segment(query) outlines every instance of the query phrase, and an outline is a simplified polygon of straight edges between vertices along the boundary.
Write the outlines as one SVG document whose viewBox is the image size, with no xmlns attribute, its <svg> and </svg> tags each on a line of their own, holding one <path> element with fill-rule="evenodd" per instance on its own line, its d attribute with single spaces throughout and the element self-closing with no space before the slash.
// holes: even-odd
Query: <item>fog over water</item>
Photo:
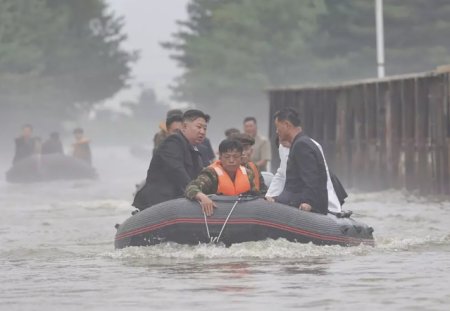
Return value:
<svg viewBox="0 0 450 311">
<path fill-rule="evenodd" d="M 140 50 L 141 58 L 130 65 L 132 69 L 126 84 L 132 87 L 127 90 L 117 87 L 97 103 L 82 97 L 81 102 L 66 102 L 64 89 L 48 83 L 55 95 L 46 94 L 36 81 L 34 65 L 40 69 L 46 61 L 37 62 L 31 57 L 23 60 L 32 69 L 23 73 L 13 66 L 0 67 L 0 81 L 18 81 L 15 90 L 4 84 L 0 85 L 0 124 L 0 267 L 0 311 L 31 310 L 295 310 L 448 310 L 450 303 L 448 284 L 450 277 L 450 201 L 441 201 L 436 198 L 419 198 L 403 192 L 391 190 L 372 193 L 361 193 L 352 188 L 345 208 L 354 212 L 354 218 L 373 227 L 376 246 L 341 247 L 291 243 L 284 240 L 270 240 L 233 245 L 227 248 L 222 245 L 185 246 L 169 243 L 148 247 L 114 250 L 115 225 L 126 220 L 134 210 L 131 206 L 135 185 L 145 178 L 151 155 L 151 141 L 168 109 L 185 103 L 173 103 L 168 86 L 183 72 L 159 43 L 170 39 L 177 30 L 176 20 L 187 20 L 186 0 L 157 1 L 129 0 L 108 0 L 111 12 L 124 17 L 123 33 L 129 37 L 123 44 L 127 50 Z M 71 152 L 72 132 L 75 127 L 82 126 L 91 142 L 93 162 L 100 178 L 93 180 L 71 180 L 21 184 L 7 183 L 3 175 L 11 166 L 15 138 L 24 123 L 33 123 L 35 136 L 45 140 L 51 131 L 59 131 L 67 154 Z M 226 128 L 235 127 L 241 129 L 244 116 L 253 115 L 258 118 L 259 133 L 267 137 L 270 118 L 266 93 L 261 86 L 254 102 L 242 100 L 234 110 L 225 105 L 204 110 L 212 115 L 208 130 L 208 136 L 216 150 Z M 2 53 L 10 51 L 11 59 L 23 52 L 45 56 L 44 51 L 28 48 L 29 41 L 41 43 L 39 38 L 11 40 L 9 50 L 2 47 Z M 148 87 L 151 96 L 141 101 L 151 109 L 130 111 L 137 106 L 142 85 Z M 61 11 L 48 10 L 41 15 L 45 27 Z M 92 119 L 93 111 L 105 103 L 116 109 L 98 112 L 97 119 Z M 77 77 L 81 85 L 92 86 L 93 92 L 100 86 L 86 82 L 90 74 Z M 58 24 L 51 24 L 48 30 L 51 35 L 43 36 L 53 43 L 53 32 L 60 33 Z M 96 80 L 109 88 L 109 73 Z M 131 113 L 117 114 L 121 101 L 130 101 L 120 109 Z M 13 16 L 11 20 L 13 27 L 24 24 Z M 52 112 L 64 106 L 72 113 Z M 19 46 L 23 50 L 15 51 L 14 43 L 27 43 Z M 54 47 L 51 51 L 66 51 L 55 43 Z M 77 43 L 72 46 L 74 55 L 78 54 Z M 61 82 L 58 74 L 49 81 Z M 84 59 L 75 58 L 77 64 L 85 64 Z M 25 27 L 25 33 L 33 34 L 34 30 Z M 222 51 L 221 40 L 214 50 Z M 32 93 L 42 90 L 41 99 Z M 368 56 L 376 51 L 367 46 Z M 83 109 L 74 109 L 83 104 L 90 104 Z M 73 70 L 61 76 L 73 76 Z M 285 45 L 275 45 L 274 52 Z M 443 51 L 437 46 L 436 56 Z M 422 19 L 413 19 L 419 26 Z M 351 70 L 361 70 L 357 64 Z M 235 20 L 242 21 L 238 13 Z M 422 61 L 427 58 L 418 53 Z"/>
<path fill-rule="evenodd" d="M 264 310 L 308 308 L 314 310 L 334 309 L 371 310 L 384 307 L 390 310 L 446 310 L 450 300 L 450 295 L 446 288 L 450 273 L 450 236 L 448 226 L 450 219 L 450 202 L 433 202 L 408 196 L 396 191 L 351 194 L 347 207 L 355 212 L 355 218 L 375 227 L 376 247 L 361 246 L 348 248 L 336 246 L 320 246 L 289 243 L 283 240 L 246 243 L 229 247 L 205 245 L 187 246 L 164 244 L 152 247 L 114 250 L 114 225 L 128 218 L 132 209 L 130 205 L 134 184 L 144 177 L 148 161 L 132 157 L 126 147 L 93 147 L 94 163 L 101 177 L 95 181 L 70 181 L 28 184 L 23 185 L 0 182 L 0 205 L 3 213 L 0 219 L 0 305 L 2 310 L 145 310 L 159 308 L 169 310 L 192 309 L 202 310 L 239 308 Z M 0 164 L 1 171 L 7 170 L 11 159 L 3 158 Z"/>
</svg>

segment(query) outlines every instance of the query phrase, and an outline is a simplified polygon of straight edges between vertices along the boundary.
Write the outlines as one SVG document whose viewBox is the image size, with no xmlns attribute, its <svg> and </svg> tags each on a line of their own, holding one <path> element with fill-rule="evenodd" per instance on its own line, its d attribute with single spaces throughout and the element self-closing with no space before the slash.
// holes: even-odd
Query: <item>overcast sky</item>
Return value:
<svg viewBox="0 0 450 311">
<path fill-rule="evenodd" d="M 187 16 L 186 7 L 188 0 L 106 0 L 110 7 L 116 14 L 125 18 L 125 25 L 123 31 L 129 36 L 125 46 L 140 51 L 140 59 L 135 65 L 133 69 L 133 75 L 135 78 L 132 83 L 136 86 L 141 83 L 156 90 L 159 98 L 169 100 L 170 93 L 167 87 L 172 81 L 181 71 L 177 67 L 174 61 L 169 58 L 168 51 L 163 49 L 160 45 L 160 42 L 169 40 L 171 36 L 178 28 L 176 24 L 176 20 L 185 20 Z M 136 87 L 134 90 L 122 92 L 112 101 L 117 102 L 124 99 L 136 100 Z"/>
</svg>

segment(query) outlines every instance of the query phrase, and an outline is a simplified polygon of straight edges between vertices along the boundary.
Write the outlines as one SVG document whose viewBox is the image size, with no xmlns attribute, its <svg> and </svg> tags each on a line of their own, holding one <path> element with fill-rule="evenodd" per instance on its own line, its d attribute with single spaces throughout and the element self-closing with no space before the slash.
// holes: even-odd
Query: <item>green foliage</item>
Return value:
<svg viewBox="0 0 450 311">
<path fill-rule="evenodd" d="M 184 29 L 174 35 L 174 41 L 164 46 L 174 51 L 173 56 L 186 70 L 174 89 L 176 97 L 181 100 L 199 103 L 206 103 L 212 100 L 220 102 L 217 98 L 243 98 L 252 97 L 264 87 L 275 84 L 280 85 L 290 82 L 300 71 L 306 78 L 311 72 L 312 68 L 311 64 L 298 61 L 300 55 L 310 54 L 305 43 L 310 40 L 317 27 L 317 15 L 325 10 L 322 1 L 297 1 L 287 0 L 271 1 L 267 0 L 229 1 L 217 1 L 193 0 L 189 6 L 189 22 L 183 23 Z"/>
<path fill-rule="evenodd" d="M 123 50 L 120 45 L 126 37 L 122 33 L 122 20 L 107 12 L 107 8 L 103 0 L 0 0 L 0 110 L 12 114 L 18 111 L 30 109 L 37 114 L 59 116 L 62 120 L 70 115 L 73 119 L 78 113 L 89 110 L 94 103 L 110 97 L 125 86 L 130 76 L 130 65 L 136 58 L 136 53 Z"/>
<path fill-rule="evenodd" d="M 175 98 L 209 107 L 230 103 L 241 103 L 252 98 L 261 98 L 262 89 L 273 86 L 318 83 L 373 77 L 376 73 L 376 51 L 374 1 L 344 0 L 222 0 L 191 0 L 188 9 L 188 21 L 180 23 L 182 29 L 175 34 L 173 40 L 163 45 L 172 52 L 172 56 L 185 71 L 173 87 Z M 450 3 L 445 0 L 428 1 L 414 0 L 392 0 L 384 1 L 387 74 L 393 74 L 429 70 L 440 64 L 450 62 L 450 42 L 445 39 L 450 30 L 450 22 L 447 17 L 450 12 Z"/>
</svg>

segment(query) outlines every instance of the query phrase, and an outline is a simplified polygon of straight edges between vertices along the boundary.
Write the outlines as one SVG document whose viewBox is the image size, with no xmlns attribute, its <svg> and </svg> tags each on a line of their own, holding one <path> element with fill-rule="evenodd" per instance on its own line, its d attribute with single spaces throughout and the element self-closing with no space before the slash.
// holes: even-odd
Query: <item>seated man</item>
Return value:
<svg viewBox="0 0 450 311">
<path fill-rule="evenodd" d="M 218 194 L 232 196 L 250 192 L 259 193 L 255 186 L 253 171 L 246 169 L 241 163 L 243 148 L 240 142 L 236 140 L 224 139 L 219 146 L 219 160 L 215 162 L 201 172 L 198 177 L 190 182 L 185 191 L 185 196 L 189 199 L 199 201 L 203 211 L 208 216 L 213 215 L 213 209 L 217 205 L 206 195 L 211 194 Z"/>
<path fill-rule="evenodd" d="M 241 162 L 241 165 L 245 166 L 248 170 L 252 170 L 255 177 L 254 182 L 255 180 L 255 187 L 261 194 L 265 194 L 268 190 L 263 177 L 259 169 L 254 162 L 251 161 L 252 154 L 253 150 L 252 147 L 255 142 L 254 138 L 247 134 L 242 133 L 232 134 L 231 138 L 238 140 L 242 144 L 243 148 L 243 154 Z"/>
<path fill-rule="evenodd" d="M 59 136 L 59 132 L 52 132 L 47 140 L 43 143 L 42 148 L 42 154 L 63 154 L 63 146 Z"/>
<path fill-rule="evenodd" d="M 92 158 L 90 146 L 90 140 L 84 136 L 84 130 L 81 128 L 76 128 L 73 132 L 75 140 L 75 141 L 72 146 L 73 146 L 73 157 L 74 157 L 83 161 L 90 165 L 92 164 Z"/>
<path fill-rule="evenodd" d="M 32 136 L 33 132 L 33 127 L 29 124 L 27 124 L 22 127 L 22 131 L 21 136 L 15 139 L 15 151 L 13 161 L 13 165 L 21 160 L 31 156 L 35 153 L 36 147 L 36 138 Z"/>
<path fill-rule="evenodd" d="M 310 211 L 323 214 L 328 214 L 327 170 L 325 160 L 319 147 L 312 139 L 303 133 L 300 120 L 297 112 L 292 109 L 284 109 L 275 113 L 275 124 L 277 133 L 280 141 L 288 141 L 291 145 L 287 163 L 286 176 L 286 180 L 284 188 L 280 195 L 274 199 L 277 202 L 293 206 L 305 211 Z"/>
</svg>

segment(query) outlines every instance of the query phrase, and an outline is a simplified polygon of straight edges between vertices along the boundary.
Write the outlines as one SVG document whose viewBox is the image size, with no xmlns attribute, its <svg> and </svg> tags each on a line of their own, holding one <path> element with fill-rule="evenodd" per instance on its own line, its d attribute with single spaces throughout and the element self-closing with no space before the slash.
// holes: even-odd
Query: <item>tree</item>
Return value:
<svg viewBox="0 0 450 311">
<path fill-rule="evenodd" d="M 206 105 L 221 104 L 220 98 L 238 101 L 256 97 L 261 98 L 261 89 L 270 85 L 280 85 L 291 82 L 299 73 L 306 78 L 311 74 L 312 67 L 309 63 L 297 61 L 301 55 L 310 55 L 306 43 L 315 32 L 317 15 L 325 9 L 322 1 L 302 1 L 282 0 L 278 1 L 262 0 L 221 1 L 193 0 L 188 7 L 189 22 L 181 23 L 182 30 L 174 35 L 174 40 L 164 46 L 173 51 L 173 58 L 185 69 L 185 73 L 179 78 L 173 89 L 176 99 Z"/>
<path fill-rule="evenodd" d="M 113 96 L 116 92 L 125 87 L 130 76 L 130 66 L 137 56 L 136 52 L 124 50 L 121 45 L 126 38 L 122 33 L 123 20 L 107 12 L 107 7 L 103 0 L 1 0 L 0 5 L 0 107 L 2 116 L 8 114 L 9 120 L 14 113 L 18 117 L 25 115 L 33 116 L 33 119 L 57 119 L 75 118 L 80 112 L 89 110 L 94 103 Z"/>
<path fill-rule="evenodd" d="M 188 7 L 188 21 L 180 23 L 182 29 L 175 34 L 172 41 L 163 45 L 172 52 L 172 56 L 184 70 L 173 87 L 174 97 L 179 100 L 195 103 L 205 107 L 221 106 L 225 103 L 237 106 L 245 102 L 259 102 L 264 88 L 272 86 L 317 83 L 374 77 L 376 73 L 376 53 L 374 1 L 336 0 L 230 0 L 226 1 L 210 0 L 192 0 Z M 450 43 L 444 39 L 450 30 L 450 23 L 447 17 L 450 12 L 450 2 L 443 0 L 430 1 L 410 0 L 386 0 L 384 8 L 387 73 L 392 74 L 429 70 L 440 64 L 450 62 Z"/>
</svg>

